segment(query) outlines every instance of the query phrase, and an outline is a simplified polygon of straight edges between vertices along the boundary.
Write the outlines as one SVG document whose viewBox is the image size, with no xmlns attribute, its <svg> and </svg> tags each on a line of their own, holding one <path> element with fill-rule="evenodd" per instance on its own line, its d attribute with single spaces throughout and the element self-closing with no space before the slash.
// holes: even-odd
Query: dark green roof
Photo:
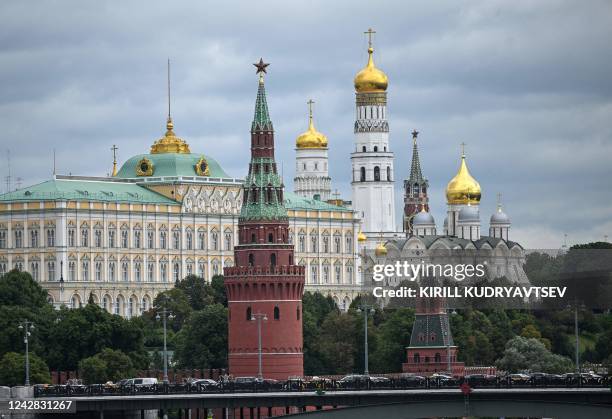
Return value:
<svg viewBox="0 0 612 419">
<path fill-rule="evenodd" d="M 347 208 L 334 205 L 328 203 L 323 201 L 312 199 L 304 198 L 293 193 L 285 192 L 284 195 L 284 203 L 285 207 L 289 210 L 309 210 L 332 211 L 337 211 L 350 212 L 351 210 Z"/>
<path fill-rule="evenodd" d="M 174 201 L 159 194 L 134 183 L 106 181 L 95 181 L 54 179 L 21 189 L 0 195 L 0 202 L 21 201 L 50 201 L 63 200 L 117 202 L 146 203 L 154 203 L 179 205 Z"/>
<path fill-rule="evenodd" d="M 448 336 L 448 315 L 444 314 L 417 314 L 413 326 L 409 347 L 443 347 L 449 345 L 454 346 L 452 335 Z"/>
<path fill-rule="evenodd" d="M 159 154 L 141 154 L 132 157 L 125 162 L 117 174 L 117 178 L 137 178 L 136 169 L 139 162 L 145 157 L 153 163 L 153 177 L 168 176 L 198 176 L 195 167 L 197 162 L 204 156 L 208 164 L 210 173 L 208 177 L 223 178 L 228 178 L 230 177 L 221 167 L 216 160 L 203 154 L 195 153 L 188 154 L 180 153 L 161 153 Z"/>
</svg>

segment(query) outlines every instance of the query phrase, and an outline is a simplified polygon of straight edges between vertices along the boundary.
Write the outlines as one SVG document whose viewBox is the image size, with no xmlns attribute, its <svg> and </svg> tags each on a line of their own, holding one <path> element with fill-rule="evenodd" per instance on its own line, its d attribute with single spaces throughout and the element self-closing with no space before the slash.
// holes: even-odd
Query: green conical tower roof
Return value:
<svg viewBox="0 0 612 419">
<path fill-rule="evenodd" d="M 273 131 L 273 125 L 269 115 L 264 82 L 263 75 L 262 73 L 259 79 L 259 83 L 256 102 L 255 107 L 254 117 L 251 130 L 252 132 L 259 131 Z"/>
<path fill-rule="evenodd" d="M 269 115 L 263 76 L 264 70 L 257 70 L 260 75 L 254 117 L 251 130 L 252 141 L 251 148 L 252 153 L 249 172 L 243 187 L 245 199 L 242 206 L 240 220 L 262 220 L 269 221 L 276 220 L 283 221 L 287 220 L 287 211 L 283 204 L 283 190 L 284 186 L 281 178 L 277 171 L 277 167 L 274 157 L 274 150 L 273 125 Z M 265 65 L 262 60 L 258 67 Z"/>
</svg>

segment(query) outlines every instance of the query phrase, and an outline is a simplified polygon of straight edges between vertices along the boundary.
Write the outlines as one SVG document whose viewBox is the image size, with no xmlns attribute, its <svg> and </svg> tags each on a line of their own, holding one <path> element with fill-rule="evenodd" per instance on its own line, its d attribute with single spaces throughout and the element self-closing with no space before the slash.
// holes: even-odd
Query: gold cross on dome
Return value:
<svg viewBox="0 0 612 419">
<path fill-rule="evenodd" d="M 309 107 L 309 116 L 311 120 L 313 116 L 313 110 L 312 112 L 313 107 L 312 106 L 315 102 L 311 99 L 310 98 L 307 102 L 307 103 Z"/>
<path fill-rule="evenodd" d="M 461 145 L 462 155 L 463 156 L 465 156 L 465 148 L 466 144 L 467 143 L 463 142 L 459 145 Z"/>
<path fill-rule="evenodd" d="M 113 153 L 113 160 L 116 161 L 116 152 L 118 149 L 119 148 L 115 145 L 114 144 L 111 148 L 111 150 Z"/>
<path fill-rule="evenodd" d="M 368 42 L 369 48 L 372 48 L 372 35 L 376 33 L 377 32 L 372 29 L 373 28 L 369 28 L 368 31 L 367 31 L 363 33 L 368 35 Z"/>
</svg>

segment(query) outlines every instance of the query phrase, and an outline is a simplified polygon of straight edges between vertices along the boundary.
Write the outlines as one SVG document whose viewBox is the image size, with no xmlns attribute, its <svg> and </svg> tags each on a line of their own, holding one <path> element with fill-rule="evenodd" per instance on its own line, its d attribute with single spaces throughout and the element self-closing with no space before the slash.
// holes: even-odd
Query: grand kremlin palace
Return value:
<svg viewBox="0 0 612 419">
<path fill-rule="evenodd" d="M 175 135 L 172 119 L 168 117 L 166 134 L 151 146 L 150 153 L 130 157 L 118 171 L 115 161 L 112 176 L 100 177 L 54 175 L 52 180 L 0 195 L 0 275 L 14 268 L 27 271 L 47 290 L 49 300 L 57 306 L 77 307 L 91 299 L 110 312 L 129 317 L 148 310 L 157 294 L 172 287 L 177 280 L 193 274 L 207 281 L 233 264 L 233 251 L 242 201 L 242 180 L 229 176 L 212 157 L 190 151 L 189 144 Z M 358 250 L 359 218 L 350 209 L 286 192 L 284 197 L 290 221 L 290 239 L 295 245 L 296 262 L 306 267 L 306 289 L 332 296 L 344 310 L 358 293 Z"/>
</svg>

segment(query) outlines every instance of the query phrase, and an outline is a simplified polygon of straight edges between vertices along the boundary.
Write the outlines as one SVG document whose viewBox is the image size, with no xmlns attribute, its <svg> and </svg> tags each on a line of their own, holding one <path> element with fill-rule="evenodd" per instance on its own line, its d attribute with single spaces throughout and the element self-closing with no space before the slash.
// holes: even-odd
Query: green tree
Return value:
<svg viewBox="0 0 612 419">
<path fill-rule="evenodd" d="M 222 368 L 227 366 L 227 310 L 222 304 L 211 304 L 206 306 L 201 310 L 194 312 L 176 337 L 176 349 L 174 357 L 182 368 Z"/>
<path fill-rule="evenodd" d="M 81 377 L 89 384 L 103 383 L 107 381 L 117 381 L 121 379 L 133 376 L 135 372 L 130 357 L 121 351 L 106 348 L 99 353 L 91 357 L 85 358 L 79 362 L 79 369 Z"/>
<path fill-rule="evenodd" d="M 401 371 L 401 367 L 402 363 L 406 362 L 406 347 L 409 346 L 411 333 L 414 321 L 414 310 L 410 308 L 399 308 L 394 310 L 390 310 L 390 313 L 384 321 L 378 325 L 379 335 L 379 345 L 372 354 L 370 363 L 372 371 L 378 373 Z"/>
<path fill-rule="evenodd" d="M 12 386 L 23 385 L 25 381 L 25 355 L 13 352 L 9 352 L 4 354 L 0 361 L 0 385 L 7 386 Z M 30 371 L 30 384 L 39 384 L 50 383 L 51 379 L 48 367 L 44 360 L 33 353 L 29 353 Z"/>
<path fill-rule="evenodd" d="M 496 364 L 499 369 L 511 372 L 517 372 L 523 370 L 552 373 L 560 373 L 569 371 L 572 367 L 571 360 L 565 357 L 551 353 L 540 340 L 533 338 L 526 338 L 517 336 L 507 342 L 503 357 L 497 360 Z"/>
<path fill-rule="evenodd" d="M 357 322 L 354 316 L 338 313 L 340 312 L 330 312 L 322 324 L 319 337 L 319 343 L 323 357 L 324 364 L 328 373 L 337 374 L 341 374 L 354 371 L 354 361 L 356 350 L 355 338 L 357 333 L 356 326 Z"/>
<path fill-rule="evenodd" d="M 104 383 L 108 380 L 107 370 L 107 366 L 105 362 L 97 356 L 92 356 L 81 360 L 78 365 L 79 375 L 85 384 L 89 384 Z"/>
<path fill-rule="evenodd" d="M 331 313 L 339 313 L 338 309 L 332 298 L 328 296 L 324 296 L 320 293 L 305 292 L 303 296 L 302 305 L 302 309 L 304 360 L 304 370 L 307 375 L 311 375 L 328 373 L 327 361 L 320 344 L 320 329 L 326 317 Z"/>
</svg>

